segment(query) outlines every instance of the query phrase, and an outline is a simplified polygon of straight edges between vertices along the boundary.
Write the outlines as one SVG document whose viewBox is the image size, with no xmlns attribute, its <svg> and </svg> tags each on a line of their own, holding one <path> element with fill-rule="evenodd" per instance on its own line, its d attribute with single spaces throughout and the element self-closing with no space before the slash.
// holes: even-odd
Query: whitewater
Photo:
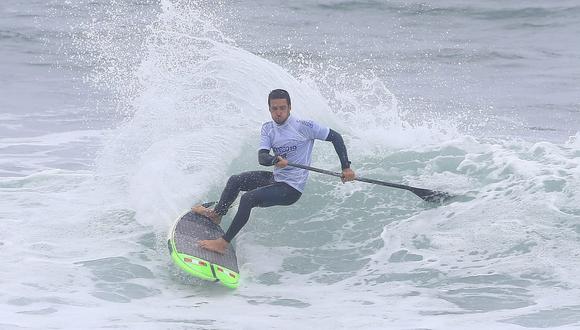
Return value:
<svg viewBox="0 0 580 330">
<path fill-rule="evenodd" d="M 580 102 L 576 86 L 580 49 L 572 42 L 580 29 L 580 7 L 570 0 L 522 5 L 480 1 L 468 6 L 449 0 L 437 5 L 414 2 L 298 1 L 294 3 L 182 1 L 60 1 L 20 3 L 11 0 L 1 5 L 0 50 L 2 90 L 0 94 L 0 329 L 293 329 L 307 327 L 326 329 L 580 329 Z M 230 175 L 259 168 L 257 152 L 261 123 L 270 120 L 266 94 L 277 87 L 291 92 L 293 114 L 319 122 L 343 134 L 355 172 L 360 176 L 452 193 L 459 197 L 443 205 L 427 203 L 409 192 L 360 182 L 344 184 L 330 176 L 312 173 L 300 202 L 288 207 L 254 209 L 250 220 L 234 241 L 242 280 L 236 291 L 189 277 L 172 264 L 167 247 L 167 233 L 176 218 L 196 203 L 216 200 Z M 331 143 L 318 142 L 314 146 L 312 165 L 339 172 L 340 164 Z M 221 224 L 227 228 L 234 214 L 230 211 Z M 551 42 L 553 34 L 568 42 Z M 540 61 L 549 71 L 535 70 Z"/>
</svg>

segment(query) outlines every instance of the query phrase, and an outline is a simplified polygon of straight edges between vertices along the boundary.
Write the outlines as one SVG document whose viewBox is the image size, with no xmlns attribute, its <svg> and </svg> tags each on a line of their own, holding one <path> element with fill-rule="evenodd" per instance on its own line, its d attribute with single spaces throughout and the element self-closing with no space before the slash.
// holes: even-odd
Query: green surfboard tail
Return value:
<svg viewBox="0 0 580 330">
<path fill-rule="evenodd" d="M 193 256 L 178 252 L 175 247 L 175 242 L 169 238 L 168 244 L 172 259 L 175 264 L 184 271 L 193 276 L 204 280 L 218 282 L 229 288 L 234 289 L 239 286 L 239 273 L 238 273 L 223 266 L 211 263 L 206 260 Z"/>
</svg>

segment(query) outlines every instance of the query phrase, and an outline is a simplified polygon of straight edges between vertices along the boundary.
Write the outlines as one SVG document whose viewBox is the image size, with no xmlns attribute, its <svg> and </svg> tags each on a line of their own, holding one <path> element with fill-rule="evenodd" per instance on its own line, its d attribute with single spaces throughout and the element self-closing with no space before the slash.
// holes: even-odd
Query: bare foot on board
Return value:
<svg viewBox="0 0 580 330">
<path fill-rule="evenodd" d="M 222 238 L 217 238 L 219 239 L 211 240 L 203 240 L 198 242 L 199 246 L 205 249 L 222 254 L 224 254 L 227 248 L 229 243 Z"/>
<path fill-rule="evenodd" d="M 216 213 L 213 209 L 207 208 L 202 205 L 197 205 L 192 208 L 192 212 L 206 217 L 213 221 L 216 224 L 220 224 L 222 216 Z"/>
</svg>

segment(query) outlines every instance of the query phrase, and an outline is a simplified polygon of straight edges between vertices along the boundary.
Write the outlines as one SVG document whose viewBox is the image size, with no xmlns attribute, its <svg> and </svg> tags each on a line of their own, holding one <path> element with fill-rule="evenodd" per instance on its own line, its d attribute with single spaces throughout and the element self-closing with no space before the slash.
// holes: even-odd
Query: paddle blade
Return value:
<svg viewBox="0 0 580 330">
<path fill-rule="evenodd" d="M 430 190 L 429 189 L 415 188 L 413 186 L 413 188 L 409 190 L 411 191 L 419 197 L 428 202 L 442 203 L 454 197 L 456 197 L 445 192 Z"/>
</svg>

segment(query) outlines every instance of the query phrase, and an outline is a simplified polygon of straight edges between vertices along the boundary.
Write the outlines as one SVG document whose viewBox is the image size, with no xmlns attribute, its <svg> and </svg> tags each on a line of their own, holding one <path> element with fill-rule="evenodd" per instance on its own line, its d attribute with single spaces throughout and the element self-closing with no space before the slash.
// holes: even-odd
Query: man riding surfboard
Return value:
<svg viewBox="0 0 580 330">
<path fill-rule="evenodd" d="M 268 94 L 268 104 L 272 120 L 262 125 L 258 158 L 260 164 L 266 166 L 275 166 L 274 171 L 248 171 L 230 177 L 222 193 L 219 201 L 213 209 L 199 205 L 192 208 L 193 212 L 206 216 L 216 223 L 219 223 L 237 197 L 240 191 L 245 191 L 241 198 L 237 213 L 226 233 L 218 239 L 200 241 L 198 245 L 208 250 L 223 254 L 230 242 L 247 222 L 253 207 L 268 207 L 278 205 L 292 205 L 301 197 L 309 174 L 308 170 L 288 166 L 288 163 L 310 165 L 313 146 L 315 140 L 324 140 L 332 143 L 341 163 L 343 182 L 355 180 L 355 173 L 350 167 L 346 148 L 341 135 L 335 131 L 310 120 L 302 120 L 290 114 L 291 110 L 291 101 L 289 93 L 282 89 L 275 89 Z M 272 150 L 274 155 L 270 154 Z"/>
</svg>

